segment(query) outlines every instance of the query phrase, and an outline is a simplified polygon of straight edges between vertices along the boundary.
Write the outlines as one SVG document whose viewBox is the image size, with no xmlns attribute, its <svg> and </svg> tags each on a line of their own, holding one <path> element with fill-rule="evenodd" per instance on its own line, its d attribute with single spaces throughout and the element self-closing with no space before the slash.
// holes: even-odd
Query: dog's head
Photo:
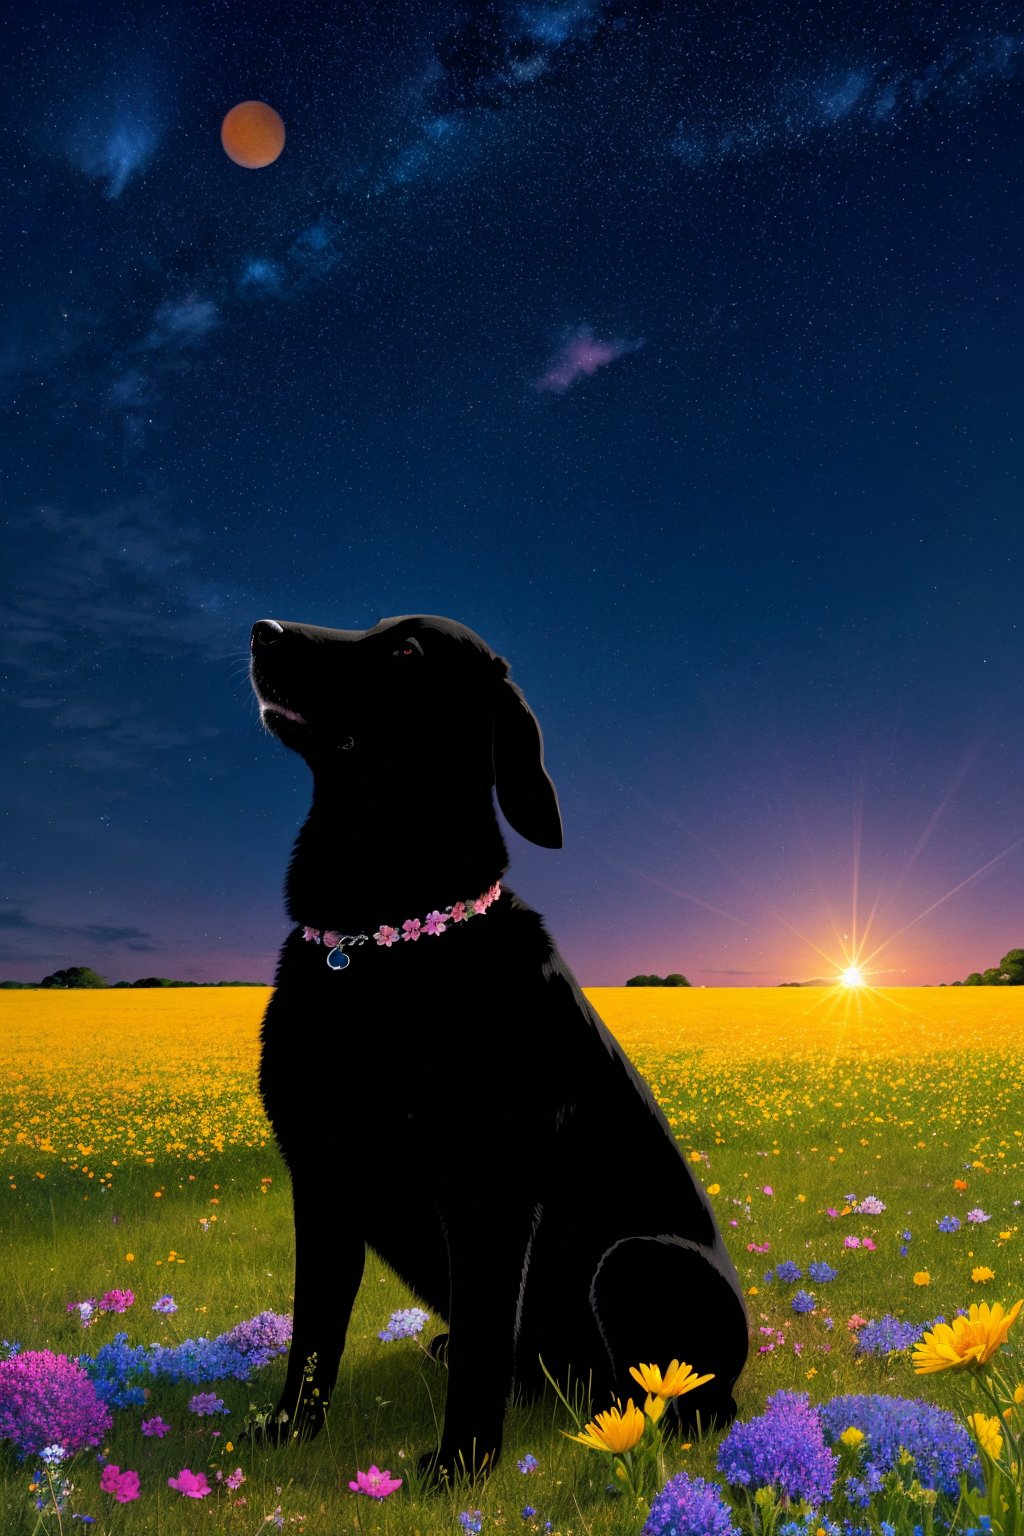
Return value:
<svg viewBox="0 0 1024 1536">
<path fill-rule="evenodd" d="M 508 677 L 508 664 L 470 629 L 450 619 L 425 614 L 382 619 L 369 630 L 337 630 L 264 618 L 252 630 L 250 675 L 265 727 L 308 762 L 316 780 L 358 779 L 363 793 L 416 794 L 429 817 L 431 779 L 443 774 L 446 784 L 494 785 L 501 810 L 516 831 L 539 846 L 562 846 L 561 818 L 556 791 L 544 768 L 541 730 L 520 689 Z"/>
</svg>

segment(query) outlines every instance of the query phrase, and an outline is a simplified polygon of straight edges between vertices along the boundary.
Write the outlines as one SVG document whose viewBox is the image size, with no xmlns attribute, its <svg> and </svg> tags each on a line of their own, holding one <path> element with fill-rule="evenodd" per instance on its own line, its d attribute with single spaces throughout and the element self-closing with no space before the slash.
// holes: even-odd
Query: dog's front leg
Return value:
<svg viewBox="0 0 1024 1536">
<path fill-rule="evenodd" d="M 455 1218 L 446 1221 L 451 1283 L 447 1353 L 448 1383 L 443 1431 L 437 1451 L 421 1458 L 421 1466 L 433 1479 L 489 1473 L 501 1451 L 505 1411 L 513 1379 L 517 1308 L 532 1226 L 532 1212 L 512 1212 L 511 1201 L 490 1200 L 493 1209 L 485 1209 L 484 1201 L 467 1199 Z"/>
<path fill-rule="evenodd" d="M 297 1437 L 312 1438 L 322 1428 L 337 1376 L 350 1316 L 362 1276 L 365 1258 L 365 1242 L 361 1231 L 344 1231 L 328 1222 L 318 1176 L 305 1180 L 293 1174 L 293 1191 L 296 1261 L 292 1336 L 286 1380 L 273 1420 L 273 1435 L 279 1445 Z"/>
</svg>

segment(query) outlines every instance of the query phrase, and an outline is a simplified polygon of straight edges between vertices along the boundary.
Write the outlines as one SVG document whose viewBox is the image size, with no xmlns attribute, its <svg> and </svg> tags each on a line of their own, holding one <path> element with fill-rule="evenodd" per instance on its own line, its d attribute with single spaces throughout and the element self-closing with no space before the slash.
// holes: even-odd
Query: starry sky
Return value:
<svg viewBox="0 0 1024 1536">
<path fill-rule="evenodd" d="M 702 0 L 683 6 L 596 0 L 262 4 L 23 4 L 4 36 L 0 397 L 4 422 L 0 977 L 28 980 L 75 963 L 117 978 L 269 979 L 285 931 L 282 874 L 310 793 L 306 766 L 262 731 L 247 679 L 249 628 L 260 616 L 361 629 L 392 613 L 439 613 L 471 626 L 506 658 L 540 722 L 566 825 L 563 851 L 536 849 L 508 829 L 511 886 L 542 914 L 583 985 L 620 985 L 633 973 L 682 971 L 698 986 L 755 986 L 831 975 L 855 949 L 880 985 L 949 983 L 1024 943 L 1021 432 L 1024 14 L 1011 5 Z M 283 153 L 258 171 L 233 164 L 219 141 L 225 112 L 247 98 L 272 104 L 287 127 Z M 431 754 L 408 765 L 411 790 L 428 795 Z"/>
</svg>

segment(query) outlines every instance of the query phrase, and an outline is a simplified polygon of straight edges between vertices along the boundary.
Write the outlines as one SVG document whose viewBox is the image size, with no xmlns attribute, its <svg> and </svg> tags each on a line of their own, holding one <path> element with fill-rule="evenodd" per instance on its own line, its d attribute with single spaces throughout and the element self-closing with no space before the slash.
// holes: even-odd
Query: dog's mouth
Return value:
<svg viewBox="0 0 1024 1536">
<path fill-rule="evenodd" d="M 260 699 L 259 704 L 261 715 L 264 720 L 268 713 L 277 714 L 299 725 L 307 725 L 306 718 L 296 711 L 278 702 Z"/>
</svg>

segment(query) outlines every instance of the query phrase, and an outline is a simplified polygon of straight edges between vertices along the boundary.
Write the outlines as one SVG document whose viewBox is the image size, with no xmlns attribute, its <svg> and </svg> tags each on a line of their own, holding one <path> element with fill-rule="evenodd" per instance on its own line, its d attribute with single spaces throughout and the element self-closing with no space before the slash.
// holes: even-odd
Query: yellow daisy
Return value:
<svg viewBox="0 0 1024 1536">
<path fill-rule="evenodd" d="M 625 1410 L 621 1410 L 621 1404 L 605 1412 L 597 1413 L 592 1422 L 587 1424 L 581 1434 L 571 1434 L 565 1431 L 561 1431 L 566 1437 L 575 1440 L 589 1448 L 616 1453 L 623 1453 L 632 1449 L 639 1441 L 643 1434 L 645 1426 L 644 1415 L 629 1398 Z"/>
<path fill-rule="evenodd" d="M 914 1346 L 914 1369 L 917 1374 L 933 1373 L 941 1370 L 986 1363 L 1005 1341 L 1010 1327 L 1024 1304 L 1023 1297 L 1007 1313 L 1001 1304 L 972 1304 L 967 1317 L 957 1316 L 951 1324 L 939 1324 Z"/>
<path fill-rule="evenodd" d="M 982 1449 L 990 1455 L 994 1460 L 998 1460 L 1002 1447 L 1002 1436 L 1000 1432 L 999 1420 L 994 1417 L 987 1417 L 979 1412 L 969 1416 L 967 1422 L 974 1433 Z"/>
<path fill-rule="evenodd" d="M 678 1397 L 700 1386 L 713 1379 L 714 1373 L 700 1376 L 694 1373 L 691 1365 L 672 1359 L 663 1377 L 659 1366 L 655 1364 L 642 1364 L 638 1367 L 630 1367 L 630 1373 L 638 1383 L 648 1394 L 645 1404 L 645 1413 L 654 1421 L 658 1421 L 665 1409 L 668 1399 Z"/>
</svg>

